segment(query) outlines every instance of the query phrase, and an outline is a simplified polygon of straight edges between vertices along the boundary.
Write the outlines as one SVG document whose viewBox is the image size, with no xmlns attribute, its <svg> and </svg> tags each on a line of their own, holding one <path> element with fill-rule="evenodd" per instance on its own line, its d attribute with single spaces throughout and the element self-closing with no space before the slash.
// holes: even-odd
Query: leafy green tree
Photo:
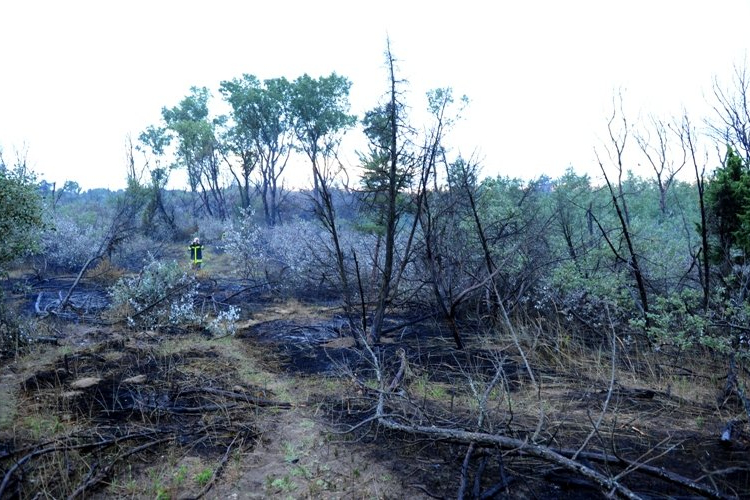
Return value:
<svg viewBox="0 0 750 500">
<path fill-rule="evenodd" d="M 246 74 L 242 78 L 221 82 L 220 91 L 225 101 L 231 106 L 230 119 L 224 132 L 223 141 L 230 170 L 238 186 L 240 197 L 241 209 L 247 209 L 250 205 L 251 183 L 251 177 L 257 166 L 260 158 L 259 139 L 259 117 L 260 111 L 257 107 L 256 103 L 260 87 L 260 82 L 255 76 Z M 240 164 L 235 167 L 236 162 Z"/>
<path fill-rule="evenodd" d="M 35 176 L 26 170 L 25 166 L 10 167 L 5 164 L 0 150 L 0 232 L 3 236 L 3 242 L 0 246 L 0 270 L 6 270 L 8 265 L 18 258 L 23 257 L 37 250 L 39 231 L 44 225 L 42 201 L 35 183 Z"/>
<path fill-rule="evenodd" d="M 25 161 L 17 162 L 15 166 L 6 165 L 0 148 L 0 234 L 2 234 L 2 245 L 0 245 L 0 273 L 6 273 L 10 264 L 16 260 L 37 251 L 41 229 L 44 225 L 42 200 L 33 174 L 27 170 Z M 17 315 L 11 313 L 4 302 L 2 289 L 0 289 L 0 355 L 12 352 L 27 340 L 18 323 Z"/>
<path fill-rule="evenodd" d="M 245 74 L 242 78 L 221 82 L 221 93 L 232 108 L 231 118 L 233 122 L 230 126 L 230 151 L 241 158 L 243 179 L 249 180 L 250 173 L 257 163 L 261 178 L 258 188 L 260 192 L 267 225 L 274 226 L 280 219 L 280 206 L 283 199 L 283 187 L 281 177 L 287 165 L 292 148 L 293 130 L 293 121 L 290 106 L 292 95 L 292 85 L 285 77 L 268 79 L 262 82 L 253 75 Z"/>
<path fill-rule="evenodd" d="M 169 178 L 171 168 L 162 164 L 162 159 L 172 139 L 164 127 L 150 126 L 139 135 L 139 143 L 135 148 L 143 153 L 146 159 L 144 168 L 150 173 L 150 183 L 146 188 L 150 197 L 144 210 L 144 224 L 151 231 L 158 221 L 164 222 L 173 234 L 177 229 L 174 211 L 169 209 L 165 200 L 166 196 L 166 188 Z M 131 154 L 131 161 L 136 162 Z"/>
<path fill-rule="evenodd" d="M 750 255 L 750 223 L 750 173 L 742 158 L 736 153 L 732 147 L 728 147 L 727 154 L 722 167 L 716 169 L 708 186 L 706 194 L 709 215 L 708 220 L 709 232 L 714 238 L 715 242 L 711 249 L 712 257 L 715 263 L 722 264 L 725 268 L 735 260 L 740 258 L 744 261 L 746 257 Z"/>
<path fill-rule="evenodd" d="M 292 95 L 290 106 L 298 148 L 304 152 L 311 162 L 316 195 L 330 168 L 329 162 L 336 157 L 344 133 L 356 124 L 356 116 L 349 114 L 349 93 L 352 83 L 345 77 L 333 73 L 326 77 L 313 78 L 306 74 L 299 77 L 292 83 Z"/>
<path fill-rule="evenodd" d="M 336 177 L 343 171 L 343 166 L 334 164 L 344 132 L 356 123 L 356 117 L 348 114 L 349 106 L 348 96 L 351 83 L 345 78 L 332 73 L 329 77 L 321 77 L 317 80 L 306 74 L 296 79 L 292 86 L 292 97 L 290 105 L 298 149 L 305 153 L 311 162 L 314 184 L 312 199 L 316 215 L 331 238 L 340 288 L 342 292 L 345 312 L 354 326 L 353 307 L 353 294 L 347 267 L 334 198 Z M 366 328 L 366 316 L 362 311 L 362 328 Z"/>
<path fill-rule="evenodd" d="M 209 215 L 224 218 L 226 214 L 226 206 L 220 180 L 219 144 L 216 135 L 216 127 L 220 125 L 220 121 L 210 119 L 208 104 L 210 93 L 206 87 L 191 87 L 191 93 L 176 106 L 162 109 L 162 116 L 169 130 L 175 134 L 178 142 L 177 149 L 178 164 L 186 169 L 191 190 L 199 194 L 203 208 Z"/>
</svg>

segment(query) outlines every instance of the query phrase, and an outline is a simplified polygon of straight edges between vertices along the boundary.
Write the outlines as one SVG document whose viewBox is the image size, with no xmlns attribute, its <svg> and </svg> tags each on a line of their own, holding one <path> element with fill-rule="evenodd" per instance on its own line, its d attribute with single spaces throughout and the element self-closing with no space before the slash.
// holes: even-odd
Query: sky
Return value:
<svg viewBox="0 0 750 500">
<path fill-rule="evenodd" d="M 400 77 L 408 81 L 407 103 L 416 111 L 425 108 L 425 92 L 430 88 L 451 87 L 456 95 L 467 95 L 471 103 L 447 141 L 453 153 L 480 158 L 483 175 L 533 178 L 543 174 L 556 178 L 569 167 L 580 173 L 596 174 L 595 148 L 601 148 L 615 95 L 621 94 L 628 119 L 632 124 L 650 115 L 668 118 L 686 109 L 696 123 L 709 114 L 713 81 L 730 82 L 734 66 L 745 64 L 750 39 L 745 28 L 750 12 L 749 0 L 597 0 L 455 1 L 387 0 L 360 2 L 349 0 L 208 1 L 178 0 L 3 0 L 0 7 L 0 144 L 8 164 L 20 151 L 40 178 L 53 182 L 76 181 L 83 189 L 124 187 L 126 139 L 161 121 L 161 107 L 173 107 L 196 85 L 210 88 L 219 102 L 218 83 L 249 73 L 262 78 L 341 75 L 351 79 L 351 111 L 359 116 L 376 105 L 388 86 L 383 54 L 389 38 Z"/>
</svg>

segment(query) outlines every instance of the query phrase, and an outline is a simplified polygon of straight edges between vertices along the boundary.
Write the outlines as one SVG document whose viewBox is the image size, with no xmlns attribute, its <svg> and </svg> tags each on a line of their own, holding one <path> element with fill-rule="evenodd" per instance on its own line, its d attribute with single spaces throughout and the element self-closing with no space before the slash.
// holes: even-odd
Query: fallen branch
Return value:
<svg viewBox="0 0 750 500">
<path fill-rule="evenodd" d="M 160 298 L 154 302 L 146 306 L 129 317 L 131 320 L 147 312 L 163 302 L 177 293 L 181 291 L 191 285 L 188 283 L 180 286 L 170 291 Z"/>
<path fill-rule="evenodd" d="M 673 484 L 678 485 L 707 497 L 715 499 L 728 500 L 734 497 L 722 493 L 679 474 L 664 469 L 660 467 L 651 466 L 646 464 L 637 464 L 633 461 L 616 456 L 604 453 L 592 452 L 579 452 L 578 458 L 589 461 L 624 467 L 637 467 L 638 471 L 653 477 L 659 478 Z M 553 450 L 561 455 L 572 457 L 578 450 L 560 449 Z"/>
<path fill-rule="evenodd" d="M 528 441 L 496 434 L 430 426 L 418 425 L 411 422 L 400 423 L 385 413 L 387 391 L 380 391 L 374 417 L 377 422 L 387 429 L 430 438 L 466 444 L 470 448 L 480 446 L 498 448 L 520 456 L 533 457 L 559 466 L 593 482 L 608 496 L 616 495 L 622 498 L 634 499 L 643 498 L 618 480 L 623 474 L 636 470 L 699 493 L 709 498 L 722 499 L 732 498 L 716 490 L 669 471 L 643 463 L 601 453 L 586 452 L 581 450 L 557 450 L 547 446 L 535 444 Z M 606 475 L 577 460 L 597 461 L 610 465 L 614 464 L 625 468 L 627 472 L 615 477 Z M 377 357 L 367 344 L 364 344 L 371 358 L 380 387 L 384 385 L 382 372 Z"/>
<path fill-rule="evenodd" d="M 113 460 L 96 475 L 93 474 L 96 469 L 95 464 L 92 468 L 86 479 L 75 489 L 67 499 L 72 500 L 80 495 L 84 495 L 87 489 L 90 489 L 106 479 L 111 474 L 112 470 L 117 463 L 123 459 L 147 449 L 173 440 L 173 437 L 169 437 L 149 442 L 131 449 L 125 453 L 118 456 Z"/>
<path fill-rule="evenodd" d="M 558 465 L 593 481 L 605 492 L 612 492 L 617 494 L 621 497 L 633 500 L 643 498 L 612 478 L 604 475 L 581 463 L 566 457 L 545 446 L 531 444 L 527 441 L 499 435 L 453 429 L 401 424 L 388 418 L 380 418 L 379 421 L 383 426 L 392 430 L 434 438 L 450 440 L 469 444 L 474 443 L 489 446 L 496 446 L 502 449 L 511 450 L 520 455 L 530 456 L 544 460 Z"/>
<path fill-rule="evenodd" d="M 83 276 L 91 264 L 97 260 L 103 257 L 104 254 L 101 251 L 94 256 L 88 259 L 79 272 L 76 278 L 64 298 L 61 298 L 60 304 L 56 307 L 57 312 L 62 312 L 68 305 L 73 292 L 80 282 Z"/>
<path fill-rule="evenodd" d="M 11 478 L 15 472 L 27 462 L 33 458 L 50 453 L 61 451 L 81 450 L 105 447 L 127 440 L 151 436 L 160 433 L 159 431 L 151 431 L 147 432 L 127 435 L 113 438 L 104 439 L 91 443 L 82 443 L 77 445 L 66 443 L 35 450 L 22 457 L 12 466 L 7 471 L 0 486 L 0 498 L 2 498 L 6 488 Z"/>
</svg>

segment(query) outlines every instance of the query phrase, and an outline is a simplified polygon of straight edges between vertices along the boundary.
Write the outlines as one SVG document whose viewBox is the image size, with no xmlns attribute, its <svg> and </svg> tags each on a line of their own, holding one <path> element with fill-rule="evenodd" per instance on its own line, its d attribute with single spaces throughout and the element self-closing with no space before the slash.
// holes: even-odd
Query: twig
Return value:
<svg viewBox="0 0 750 500">
<path fill-rule="evenodd" d="M 385 392 L 380 392 L 376 413 L 379 418 L 379 422 L 387 428 L 398 431 L 432 437 L 438 439 L 453 440 L 474 445 L 479 444 L 495 446 L 508 450 L 512 450 L 518 454 L 531 456 L 557 464 L 593 481 L 604 491 L 617 493 L 621 497 L 633 500 L 642 498 L 617 481 L 581 463 L 566 457 L 546 446 L 531 444 L 527 441 L 495 434 L 412 424 L 402 424 L 384 416 L 385 398 Z M 375 355 L 366 343 L 364 343 L 372 358 L 377 376 L 381 378 L 380 366 Z"/>
<path fill-rule="evenodd" d="M 624 498 L 634 500 L 643 498 L 625 486 L 621 484 L 613 478 L 606 476 L 591 468 L 581 463 L 561 455 L 548 447 L 529 443 L 519 439 L 493 434 L 417 425 L 404 425 L 387 418 L 381 418 L 380 422 L 387 428 L 408 433 L 432 437 L 438 439 L 448 439 L 460 442 L 483 444 L 512 450 L 521 455 L 532 456 L 561 466 L 593 481 L 604 491 L 611 491 Z"/>
<path fill-rule="evenodd" d="M 474 441 L 469 445 L 467 450 L 462 464 L 460 485 L 458 490 L 457 497 L 458 500 L 463 500 L 465 496 L 468 483 L 468 470 L 472 455 L 474 451 L 475 445 Z"/>
<path fill-rule="evenodd" d="M 600 427 L 604 417 L 608 409 L 608 406 L 612 396 L 616 377 L 616 340 L 617 340 L 613 324 L 610 315 L 608 306 L 605 306 L 606 315 L 609 320 L 612 338 L 612 358 L 610 379 L 608 392 L 602 410 L 596 423 L 579 448 L 577 452 L 573 455 L 572 459 L 576 460 L 581 451 L 585 449 L 592 437 L 598 433 Z"/>
<path fill-rule="evenodd" d="M 657 467 L 652 466 L 645 464 L 638 464 L 638 471 L 645 474 L 662 479 L 713 499 L 727 500 L 733 497 L 724 494 L 718 491 L 679 474 Z M 596 452 L 584 452 L 579 453 L 580 459 L 612 465 L 629 467 L 637 464 L 633 461 L 620 457 Z M 571 456 L 578 450 L 556 449 L 554 451 L 564 456 Z"/>
<path fill-rule="evenodd" d="M 0 498 L 2 498 L 4 492 L 13 474 L 24 464 L 31 459 L 45 454 L 59 451 L 80 450 L 84 449 L 105 447 L 126 440 L 150 436 L 159 433 L 159 430 L 135 434 L 131 434 L 114 438 L 107 439 L 103 439 L 97 442 L 74 445 L 68 444 L 52 446 L 45 448 L 36 450 L 28 454 L 21 458 L 11 467 L 7 471 L 0 486 Z"/>
<path fill-rule="evenodd" d="M 116 463 L 129 456 L 140 452 L 144 450 L 163 443 L 171 441 L 175 438 L 172 437 L 168 437 L 141 445 L 129 450 L 125 453 L 118 456 L 98 473 L 94 477 L 93 473 L 97 468 L 93 466 L 85 481 L 80 485 L 73 492 L 68 498 L 68 500 L 74 500 L 77 496 L 85 494 L 86 490 L 96 485 L 108 477 Z"/>
<path fill-rule="evenodd" d="M 222 458 L 216 467 L 211 477 L 207 483 L 195 497 L 188 497 L 189 500 L 196 500 L 202 498 L 211 488 L 220 474 L 229 458 L 230 453 L 235 443 L 240 438 L 240 434 L 237 434 L 232 441 L 228 446 Z M 243 445 L 240 443 L 240 447 Z"/>
<path fill-rule="evenodd" d="M 166 300 L 175 294 L 190 286 L 190 283 L 186 283 L 170 291 L 160 298 L 154 302 L 148 305 L 130 316 L 131 319 L 135 318 L 147 312 Z"/>
<path fill-rule="evenodd" d="M 496 296 L 498 306 L 501 310 L 504 322 L 523 361 L 526 369 L 537 394 L 537 398 L 539 403 L 539 416 L 537 426 L 531 441 L 535 441 L 542 429 L 545 417 L 544 406 L 541 400 L 541 386 L 536 380 L 524 350 L 523 349 L 515 329 L 511 322 L 498 290 L 493 280 L 494 292 Z"/>
</svg>

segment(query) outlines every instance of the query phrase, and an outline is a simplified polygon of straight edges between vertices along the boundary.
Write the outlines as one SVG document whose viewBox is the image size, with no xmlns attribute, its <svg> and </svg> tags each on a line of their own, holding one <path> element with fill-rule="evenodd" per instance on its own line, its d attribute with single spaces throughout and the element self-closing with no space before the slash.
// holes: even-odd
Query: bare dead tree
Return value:
<svg viewBox="0 0 750 500">
<path fill-rule="evenodd" d="M 348 319 L 355 341 L 359 341 L 358 328 L 366 329 L 366 317 L 364 296 L 360 285 L 360 295 L 362 311 L 362 323 L 358 326 L 353 318 L 354 306 L 354 297 L 345 260 L 345 251 L 341 241 L 333 196 L 332 184 L 337 174 L 346 174 L 342 164 L 338 163 L 337 171 L 333 171 L 329 164 L 333 156 L 324 156 L 313 163 L 313 171 L 315 188 L 310 197 L 313 204 L 316 216 L 330 236 L 332 241 L 338 275 L 341 287 L 344 312 Z M 354 254 L 354 259 L 358 269 L 358 263 Z"/>
<path fill-rule="evenodd" d="M 700 280 L 703 294 L 702 302 L 704 312 L 708 311 L 710 292 L 710 263 L 707 218 L 707 212 L 705 200 L 705 168 L 707 161 L 707 157 L 699 158 L 696 132 L 687 114 L 683 113 L 682 119 L 678 125 L 679 135 L 693 167 L 696 183 L 701 220 L 700 224 L 701 248 L 696 258 L 700 260 L 701 264 Z"/>
<path fill-rule="evenodd" d="M 105 257 L 110 256 L 119 245 L 131 236 L 138 228 L 138 215 L 141 211 L 145 202 L 139 183 L 140 174 L 136 168 L 133 153 L 132 143 L 128 142 L 130 146 L 126 151 L 128 160 L 127 165 L 128 188 L 118 198 L 115 211 L 112 217 L 108 228 L 97 248 L 81 268 L 69 290 L 57 306 L 56 311 L 60 312 L 69 307 L 72 294 L 89 268 L 94 264 Z"/>
<path fill-rule="evenodd" d="M 640 261 L 636 252 L 631 233 L 626 200 L 622 187 L 622 176 L 625 169 L 624 162 L 624 153 L 628 135 L 628 125 L 622 109 L 622 98 L 620 95 L 619 112 L 622 128 L 616 132 L 614 124 L 618 116 L 618 106 L 614 107 L 613 113 L 607 125 L 611 149 L 605 146 L 611 161 L 617 169 L 618 181 L 617 191 L 610 180 L 603 162 L 597 151 L 596 154 L 598 163 L 609 191 L 612 203 L 617 215 L 622 236 L 625 241 L 628 254 L 627 263 L 635 279 L 639 295 L 641 311 L 647 327 L 650 323 L 648 299 L 646 288 L 646 281 L 640 265 Z M 611 242 L 609 247 L 614 251 L 615 257 L 624 260 L 615 249 Z M 601 226 L 603 236 L 607 237 Z"/>
<path fill-rule="evenodd" d="M 717 78 L 714 78 L 713 87 L 715 120 L 707 120 L 708 127 L 713 137 L 721 143 L 731 145 L 743 158 L 746 165 L 750 163 L 750 103 L 748 103 L 748 94 L 750 90 L 750 75 L 746 64 L 734 65 L 734 70 L 731 82 L 726 86 L 722 85 Z"/>
<path fill-rule="evenodd" d="M 450 187 L 450 178 L 447 192 L 441 192 L 438 186 L 438 161 L 442 160 L 446 164 L 443 142 L 444 133 L 454 124 L 456 118 L 447 114 L 448 109 L 454 102 L 451 89 L 437 89 L 428 93 L 429 105 L 434 121 L 432 128 L 427 135 L 423 149 L 417 197 L 417 213 L 415 219 L 419 224 L 424 241 L 424 259 L 429 270 L 431 287 L 441 313 L 448 323 L 458 350 L 464 348 L 456 321 L 456 311 L 464 296 L 458 300 L 453 300 L 451 296 L 453 291 L 445 282 L 447 277 L 442 268 L 441 262 L 450 257 L 443 255 L 438 246 L 438 234 L 448 232 L 447 225 L 453 225 L 457 223 L 454 216 L 456 208 Z M 447 201 L 445 208 L 437 212 L 433 212 L 431 199 Z M 446 172 L 449 166 L 445 164 Z M 433 187 L 430 193 L 430 183 Z"/>
<path fill-rule="evenodd" d="M 659 191 L 659 204 L 662 215 L 667 215 L 667 196 L 670 188 L 673 184 L 676 176 L 684 167 L 687 163 L 687 151 L 683 148 L 677 150 L 671 146 L 670 137 L 673 133 L 671 127 L 655 117 L 650 116 L 647 130 L 635 134 L 635 140 L 654 172 L 656 184 Z M 680 154 L 681 158 L 674 159 L 674 154 Z"/>
</svg>

